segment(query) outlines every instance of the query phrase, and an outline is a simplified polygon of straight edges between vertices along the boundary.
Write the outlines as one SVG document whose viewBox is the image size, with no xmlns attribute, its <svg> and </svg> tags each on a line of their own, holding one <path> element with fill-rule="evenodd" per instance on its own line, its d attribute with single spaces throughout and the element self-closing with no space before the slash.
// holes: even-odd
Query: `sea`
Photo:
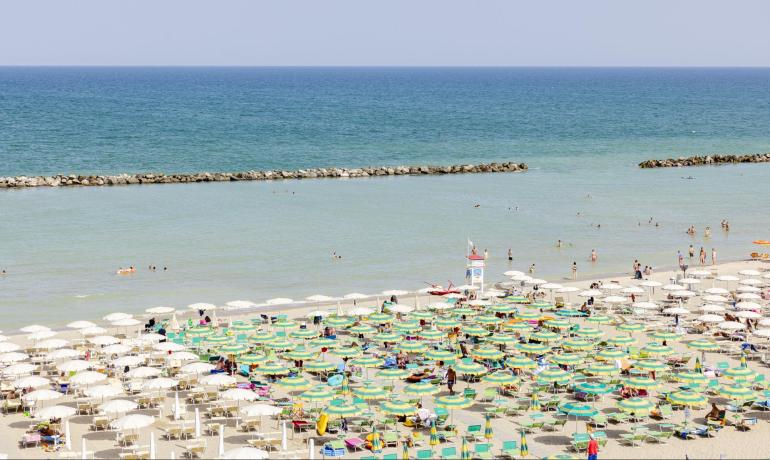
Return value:
<svg viewBox="0 0 770 460">
<path fill-rule="evenodd" d="M 717 249 L 719 260 L 744 258 L 757 248 L 751 241 L 770 238 L 770 164 L 647 170 L 637 168 L 641 160 L 715 153 L 770 152 L 770 68 L 254 68 L 0 67 L 0 176 L 63 174 L 226 171 L 429 164 L 440 165 L 515 161 L 529 164 L 526 173 L 70 188 L 0 189 L 0 288 L 1 329 L 9 331 L 33 322 L 59 326 L 73 319 L 98 318 L 114 310 L 141 314 L 148 307 L 249 300 L 258 303 L 277 296 L 299 300 L 314 294 L 340 296 L 354 291 L 372 295 L 389 289 L 416 290 L 430 283 L 464 283 L 468 240 L 488 255 L 485 282 L 500 281 L 505 270 L 526 270 L 535 263 L 535 275 L 558 283 L 568 277 L 574 261 L 580 277 L 629 272 L 634 260 L 663 269 L 676 264 L 677 251 Z M 134 276 L 117 276 L 116 269 L 137 266 Z M 593 248 L 600 255 L 597 264 L 588 259 Z M 719 225 L 725 218 L 731 225 L 728 233 Z M 685 233 L 692 224 L 698 232 L 694 237 Z"/>
</svg>

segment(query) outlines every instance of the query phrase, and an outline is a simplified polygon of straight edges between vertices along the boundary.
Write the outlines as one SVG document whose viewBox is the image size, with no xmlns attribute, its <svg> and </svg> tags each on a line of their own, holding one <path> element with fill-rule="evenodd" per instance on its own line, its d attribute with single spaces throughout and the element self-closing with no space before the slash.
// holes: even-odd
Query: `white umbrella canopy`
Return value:
<svg viewBox="0 0 770 460">
<path fill-rule="evenodd" d="M 280 298 L 273 298 L 266 300 L 265 304 L 270 305 L 282 305 L 294 303 L 294 300 L 290 298 L 282 298 L 278 297 Z"/>
<path fill-rule="evenodd" d="M 748 279 L 743 279 L 739 281 L 739 284 L 743 285 L 754 286 L 762 285 L 763 281 L 754 278 L 750 278 Z"/>
<path fill-rule="evenodd" d="M 693 285 L 700 284 L 701 280 L 693 278 L 683 278 L 685 279 L 681 279 L 677 282 L 680 284 L 687 285 Z"/>
<path fill-rule="evenodd" d="M 687 309 L 680 307 L 673 307 L 671 308 L 667 308 L 663 310 L 664 315 L 665 314 L 674 315 L 684 315 L 692 313 Z"/>
<path fill-rule="evenodd" d="M 563 288 L 564 287 L 560 284 L 550 282 L 552 283 L 546 283 L 539 286 L 541 289 L 554 290 Z"/>
<path fill-rule="evenodd" d="M 50 386 L 51 382 L 49 379 L 38 376 L 32 375 L 31 376 L 23 377 L 16 380 L 11 383 L 16 388 L 39 388 L 46 387 Z"/>
<path fill-rule="evenodd" d="M 688 271 L 690 275 L 700 277 L 706 277 L 711 275 L 712 274 L 710 270 L 695 269 L 695 270 Z"/>
<path fill-rule="evenodd" d="M 653 287 L 651 288 L 663 286 L 662 285 L 662 283 L 652 280 L 644 280 L 639 283 L 639 285 L 647 287 Z"/>
<path fill-rule="evenodd" d="M 97 336 L 87 339 L 89 343 L 99 346 L 105 346 L 115 344 L 120 342 L 120 340 L 114 336 L 104 335 L 100 335 L 102 336 Z"/>
<path fill-rule="evenodd" d="M 208 363 L 200 362 L 196 362 L 194 363 L 186 364 L 179 369 L 182 374 L 207 374 L 211 372 L 215 367 L 214 365 Z"/>
<path fill-rule="evenodd" d="M 305 316 L 308 318 L 312 318 L 317 316 L 322 317 L 324 317 L 329 315 L 332 313 L 329 311 L 319 310 L 315 310 L 310 312 Z"/>
<path fill-rule="evenodd" d="M 525 284 L 534 286 L 537 285 L 543 285 L 548 283 L 548 281 L 543 279 L 534 278 L 530 278 L 530 279 L 524 281 Z"/>
<path fill-rule="evenodd" d="M 722 316 L 710 314 L 705 314 L 707 315 L 702 315 L 696 318 L 699 321 L 707 323 L 720 323 L 725 321 L 725 320 Z"/>
<path fill-rule="evenodd" d="M 467 302 L 468 305 L 473 306 L 478 306 L 482 307 L 484 306 L 488 306 L 492 304 L 493 303 L 488 300 L 479 299 L 475 299 Z"/>
<path fill-rule="evenodd" d="M 466 297 L 462 294 L 456 293 L 448 293 L 446 294 L 445 294 L 441 297 L 447 298 L 451 298 L 460 299 Z"/>
<path fill-rule="evenodd" d="M 738 299 L 743 300 L 761 300 L 762 298 L 761 296 L 755 293 L 749 293 L 741 293 L 736 296 Z"/>
<path fill-rule="evenodd" d="M 186 346 L 173 342 L 161 342 L 153 345 L 153 349 L 157 351 L 166 352 L 178 352 L 186 350 Z"/>
<path fill-rule="evenodd" d="M 599 297 L 603 295 L 604 294 L 600 291 L 595 289 L 588 289 L 590 290 L 585 290 L 578 293 L 577 295 L 580 297 L 587 297 L 585 298 L 592 297 Z"/>
<path fill-rule="evenodd" d="M 90 361 L 80 360 L 69 360 L 58 364 L 56 366 L 59 371 L 67 373 L 72 372 L 79 372 L 93 367 L 95 363 Z"/>
<path fill-rule="evenodd" d="M 455 304 L 453 304 L 445 302 L 435 302 L 437 303 L 433 303 L 428 306 L 429 309 L 440 310 L 445 310 L 450 309 L 455 307 Z"/>
<path fill-rule="evenodd" d="M 251 447 L 240 447 L 224 452 L 224 454 L 217 458 L 223 459 L 234 460 L 245 460 L 249 459 L 254 460 L 260 460 L 269 458 L 269 455 L 267 451 Z"/>
<path fill-rule="evenodd" d="M 27 336 L 27 339 L 33 341 L 37 341 L 50 338 L 56 336 L 58 332 L 51 330 L 44 330 L 35 332 Z"/>
<path fill-rule="evenodd" d="M 93 327 L 89 327 L 81 329 L 80 330 L 81 335 L 86 336 L 97 336 L 106 333 L 106 329 L 102 327 L 98 326 L 91 326 Z"/>
<path fill-rule="evenodd" d="M 111 323 L 117 321 L 125 319 L 131 318 L 134 316 L 132 315 L 127 313 L 119 312 L 115 312 L 107 315 L 102 318 L 103 320 Z"/>
<path fill-rule="evenodd" d="M 727 282 L 734 281 L 738 281 L 739 279 L 738 277 L 731 275 L 720 275 L 715 278 L 715 279 L 719 281 L 723 281 Z"/>
<path fill-rule="evenodd" d="M 32 324 L 34 325 L 30 325 L 20 328 L 20 331 L 26 333 L 30 334 L 40 332 L 46 331 L 50 331 L 50 328 L 48 327 L 36 324 Z"/>
<path fill-rule="evenodd" d="M 155 377 L 161 374 L 161 370 L 157 368 L 143 366 L 130 369 L 126 376 L 133 379 L 145 379 Z"/>
<path fill-rule="evenodd" d="M 763 318 L 761 314 L 753 311 L 747 310 L 743 310 L 745 311 L 741 311 L 737 312 L 734 316 L 740 318 L 756 319 Z"/>
<path fill-rule="evenodd" d="M 746 269 L 738 271 L 738 274 L 743 276 L 756 277 L 760 276 L 762 274 L 758 271 L 753 269 Z"/>
<path fill-rule="evenodd" d="M 396 304 L 388 307 L 389 310 L 396 313 L 409 313 L 415 310 L 416 309 L 412 306 L 400 304 Z"/>
<path fill-rule="evenodd" d="M 235 378 L 226 374 L 213 374 L 202 377 L 199 381 L 201 385 L 212 386 L 216 386 L 218 387 L 235 385 L 237 381 Z"/>
<path fill-rule="evenodd" d="M 743 324 L 738 322 L 730 321 L 727 321 L 720 323 L 718 327 L 721 329 L 730 330 L 737 330 L 744 329 L 746 326 Z"/>
<path fill-rule="evenodd" d="M 251 404 L 253 405 L 246 406 L 240 409 L 240 411 L 244 416 L 249 417 L 270 416 L 279 415 L 282 411 L 280 408 L 273 406 L 265 404 Z"/>
<path fill-rule="evenodd" d="M 143 355 L 131 355 L 127 356 L 123 356 L 111 361 L 112 365 L 117 368 L 123 368 L 126 366 L 132 367 L 141 364 L 145 363 L 147 357 Z"/>
<path fill-rule="evenodd" d="M 142 324 L 142 322 L 134 318 L 125 318 L 123 319 L 111 322 L 111 326 L 118 327 L 130 327 Z"/>
<path fill-rule="evenodd" d="M 511 270 L 504 272 L 503 275 L 509 277 L 524 275 L 524 273 L 520 271 L 514 270 Z"/>
<path fill-rule="evenodd" d="M 160 390 L 169 389 L 178 385 L 179 381 L 174 379 L 163 377 L 157 377 L 159 378 L 150 379 L 146 381 L 142 384 L 142 389 L 147 390 Z"/>
<path fill-rule="evenodd" d="M 18 363 L 5 367 L 2 371 L 2 375 L 7 376 L 18 376 L 31 374 L 36 368 L 36 366 L 32 364 L 28 363 Z"/>
<path fill-rule="evenodd" d="M 107 375 L 99 372 L 91 371 L 81 371 L 69 378 L 71 383 L 77 385 L 91 385 L 95 383 L 101 382 L 107 379 Z"/>
<path fill-rule="evenodd" d="M 693 297 L 697 295 L 696 293 L 688 290 L 680 290 L 671 292 L 671 297 L 681 298 L 689 298 Z"/>
<path fill-rule="evenodd" d="M 370 296 L 365 294 L 359 293 L 350 293 L 343 296 L 343 299 L 352 300 L 360 300 L 369 298 Z"/>
<path fill-rule="evenodd" d="M 651 310 L 659 308 L 659 307 L 656 303 L 647 301 L 639 301 L 641 302 L 636 302 L 631 305 L 633 308 L 637 308 L 642 309 Z"/>
<path fill-rule="evenodd" d="M 131 346 L 119 343 L 106 346 L 99 351 L 106 355 L 120 355 L 128 353 L 133 350 Z"/>
<path fill-rule="evenodd" d="M 83 329 L 96 326 L 96 324 L 90 321 L 82 320 L 77 321 L 71 322 L 67 324 L 67 327 L 73 329 Z"/>
<path fill-rule="evenodd" d="M 757 303 L 748 301 L 744 301 L 742 302 L 738 302 L 735 306 L 736 309 L 741 310 L 761 310 L 761 305 Z"/>
<path fill-rule="evenodd" d="M 306 298 L 305 300 L 311 302 L 326 302 L 336 300 L 334 299 L 336 298 L 325 295 L 317 294 L 316 295 L 312 295 Z"/>
<path fill-rule="evenodd" d="M 409 292 L 404 290 L 385 290 L 387 291 L 382 291 L 381 295 L 386 296 L 401 296 L 409 294 Z"/>
<path fill-rule="evenodd" d="M 620 292 L 623 294 L 629 295 L 632 294 L 641 294 L 645 293 L 644 289 L 634 286 L 630 287 L 623 288 Z"/>
<path fill-rule="evenodd" d="M 187 351 L 179 351 L 181 352 L 176 352 L 166 356 L 166 360 L 177 361 L 195 361 L 199 359 L 199 357 L 197 354 Z"/>
<path fill-rule="evenodd" d="M 684 285 L 676 284 L 666 284 L 661 287 L 661 289 L 669 291 L 675 291 L 687 289 Z"/>
<path fill-rule="evenodd" d="M 36 349 L 46 350 L 50 350 L 59 348 L 60 349 L 70 344 L 68 340 L 62 339 L 48 339 L 37 343 L 35 346 Z"/>
<path fill-rule="evenodd" d="M 511 277 L 512 282 L 513 281 L 524 282 L 529 281 L 534 279 L 534 278 L 528 275 L 524 274 L 519 274 L 521 275 L 515 275 Z"/>
<path fill-rule="evenodd" d="M 256 303 L 246 300 L 233 300 L 235 301 L 230 301 L 225 303 L 226 307 L 229 307 L 233 309 L 245 309 L 250 308 L 256 306 Z"/>
<path fill-rule="evenodd" d="M 193 310 L 200 310 L 207 311 L 216 310 L 217 306 L 213 304 L 209 303 L 195 303 L 188 305 L 187 308 Z"/>
<path fill-rule="evenodd" d="M 766 338 L 770 338 L 770 329 L 762 329 L 758 330 L 754 330 L 753 335 L 760 337 Z"/>
<path fill-rule="evenodd" d="M 38 411 L 34 414 L 34 418 L 42 420 L 59 419 L 65 419 L 73 416 L 77 413 L 77 409 L 69 406 L 58 405 L 54 405 L 49 407 L 43 408 Z"/>
<path fill-rule="evenodd" d="M 721 295 L 706 295 L 708 296 L 703 296 L 702 299 L 707 302 L 712 302 L 721 303 L 728 302 L 729 299 Z"/>
<path fill-rule="evenodd" d="M 28 402 L 40 402 L 59 399 L 59 398 L 63 397 L 63 394 L 56 391 L 51 390 L 47 389 L 39 389 L 28 393 L 22 396 L 22 399 Z"/>
<path fill-rule="evenodd" d="M 115 399 L 102 404 L 99 407 L 100 412 L 109 415 L 123 414 L 137 409 L 140 406 L 134 401 L 122 399 Z"/>
<path fill-rule="evenodd" d="M 614 304 L 621 304 L 629 302 L 629 299 L 625 297 L 617 296 L 609 296 L 602 299 L 602 302 Z"/>
<path fill-rule="evenodd" d="M 754 286 L 743 285 L 739 285 L 736 290 L 741 293 L 758 293 L 762 291 L 762 289 Z"/>
<path fill-rule="evenodd" d="M 727 295 L 730 293 L 727 289 L 719 287 L 713 287 L 711 288 L 705 289 L 704 293 L 708 294 L 715 295 Z"/>
<path fill-rule="evenodd" d="M 726 310 L 724 306 L 712 304 L 705 304 L 700 307 L 700 311 L 701 310 L 705 312 L 723 312 Z"/>
<path fill-rule="evenodd" d="M 0 342 L 0 353 L 4 353 L 17 351 L 21 349 L 21 346 L 17 344 L 10 342 Z"/>
<path fill-rule="evenodd" d="M 152 425 L 155 421 L 154 417 L 142 414 L 132 414 L 121 417 L 110 424 L 115 430 L 138 430 Z"/>
<path fill-rule="evenodd" d="M 600 286 L 600 289 L 606 291 L 616 291 L 620 290 L 624 288 L 622 285 L 615 283 L 611 282 Z"/>
<path fill-rule="evenodd" d="M 355 316 L 366 316 L 371 314 L 375 312 L 372 308 L 364 307 L 356 307 L 348 311 L 348 315 Z"/>
<path fill-rule="evenodd" d="M 94 398 L 100 398 L 102 399 L 116 396 L 124 394 L 124 390 L 120 385 L 116 384 L 107 384 L 103 385 L 99 385 L 87 388 L 83 390 L 84 394 L 89 397 Z"/>
<path fill-rule="evenodd" d="M 146 313 L 155 314 L 165 314 L 172 313 L 176 311 L 173 307 L 161 306 L 157 306 L 159 307 L 152 307 L 145 310 Z"/>
<path fill-rule="evenodd" d="M 234 401 L 253 401 L 259 398 L 258 394 L 253 391 L 241 388 L 233 388 L 225 391 L 220 394 L 220 398 L 225 400 Z"/>
<path fill-rule="evenodd" d="M 0 363 L 14 363 L 27 360 L 30 357 L 27 354 L 19 352 L 9 352 L 0 354 Z"/>
</svg>

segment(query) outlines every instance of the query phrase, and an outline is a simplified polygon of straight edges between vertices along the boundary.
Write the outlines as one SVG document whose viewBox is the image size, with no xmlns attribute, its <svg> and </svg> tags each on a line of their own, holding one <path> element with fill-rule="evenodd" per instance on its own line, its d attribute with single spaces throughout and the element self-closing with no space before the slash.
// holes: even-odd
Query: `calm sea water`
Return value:
<svg viewBox="0 0 770 460">
<path fill-rule="evenodd" d="M 181 306 L 194 301 L 262 300 L 273 297 L 420 288 L 423 281 L 462 281 L 466 237 L 490 251 L 490 276 L 509 268 L 504 252 L 512 246 L 518 270 L 536 262 L 539 275 L 557 280 L 566 276 L 574 259 L 582 275 L 627 270 L 634 258 L 655 265 L 674 265 L 676 249 L 717 247 L 721 258 L 742 257 L 753 249 L 750 240 L 770 237 L 768 165 L 644 171 L 634 166 L 642 159 L 716 152 L 770 152 L 770 69 L 262 69 L 0 68 L 0 175 L 67 173 L 172 172 L 401 164 L 442 164 L 514 160 L 529 163 L 529 173 L 432 177 L 410 177 L 263 183 L 200 184 L 112 188 L 0 190 L 0 266 L 10 273 L 0 279 L 0 305 L 6 329 L 36 321 L 61 323 L 73 318 L 97 317 L 111 310 L 139 311 L 155 305 Z M 140 267 L 135 277 L 116 277 L 113 270 L 130 265 Z M 600 262 L 592 267 L 587 261 L 591 248 L 599 250 Z M 733 223 L 729 236 L 718 229 L 724 217 Z M 700 234 L 693 240 L 683 230 L 695 224 Z M 713 237 L 704 242 L 701 230 L 710 224 Z M 333 250 L 343 255 L 342 261 L 331 261 Z M 169 270 L 146 271 L 151 263 Z M 562 250 L 555 247 L 557 238 L 568 243 Z M 661 227 L 647 225 L 651 216 Z"/>
</svg>

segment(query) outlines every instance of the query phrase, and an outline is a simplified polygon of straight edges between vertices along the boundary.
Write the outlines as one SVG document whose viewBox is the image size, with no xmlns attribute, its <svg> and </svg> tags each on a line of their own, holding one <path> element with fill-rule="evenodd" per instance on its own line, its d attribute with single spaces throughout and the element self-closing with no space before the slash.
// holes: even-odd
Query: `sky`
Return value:
<svg viewBox="0 0 770 460">
<path fill-rule="evenodd" d="M 729 2 L 722 0 L 354 0 L 25 0 L 0 2 L 0 65 L 190 65 L 291 66 L 770 66 L 770 37 L 766 23 L 770 15 L 770 0 L 748 0 Z"/>
</svg>

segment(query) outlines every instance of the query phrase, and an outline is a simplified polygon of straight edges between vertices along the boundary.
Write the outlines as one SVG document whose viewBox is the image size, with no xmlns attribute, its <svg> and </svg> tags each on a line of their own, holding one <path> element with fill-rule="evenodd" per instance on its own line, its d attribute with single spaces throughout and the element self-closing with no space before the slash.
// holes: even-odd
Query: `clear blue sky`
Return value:
<svg viewBox="0 0 770 460">
<path fill-rule="evenodd" d="M 770 66 L 770 35 L 767 23 L 770 18 L 769 0 L 550 0 L 238 0 L 224 1 L 202 0 L 10 0 L 0 5 L 0 65 L 388 65 L 595 66 Z"/>
</svg>

